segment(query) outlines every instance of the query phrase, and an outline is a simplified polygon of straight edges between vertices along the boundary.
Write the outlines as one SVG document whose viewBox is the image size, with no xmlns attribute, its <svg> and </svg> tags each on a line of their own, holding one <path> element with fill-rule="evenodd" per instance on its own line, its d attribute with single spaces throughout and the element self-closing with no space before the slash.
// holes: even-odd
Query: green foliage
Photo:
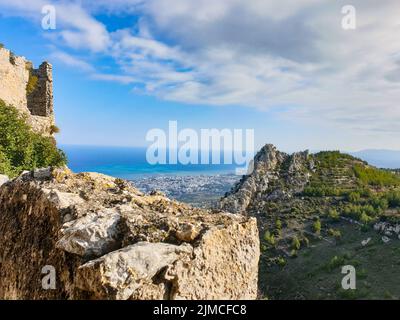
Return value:
<svg viewBox="0 0 400 320">
<path fill-rule="evenodd" d="M 282 267 L 286 265 L 286 261 L 283 257 L 279 256 L 277 259 L 277 264 Z"/>
<path fill-rule="evenodd" d="M 311 197 L 315 197 L 334 196 L 340 196 L 344 193 L 341 189 L 324 185 L 310 185 L 305 188 L 303 192 L 303 195 Z"/>
<path fill-rule="evenodd" d="M 4 48 L 4 44 L 2 43 L 0 43 L 0 49 Z"/>
<path fill-rule="evenodd" d="M 292 258 L 296 258 L 298 255 L 298 251 L 296 249 L 292 249 L 290 255 Z"/>
<path fill-rule="evenodd" d="M 49 137 L 44 137 L 37 133 L 33 132 L 25 120 L 14 107 L 6 105 L 1 99 L 0 102 L 0 173 L 6 174 L 12 177 L 17 175 L 24 170 L 32 170 L 36 168 L 54 166 L 61 166 L 66 164 L 66 157 L 64 153 L 56 147 L 54 139 Z"/>
<path fill-rule="evenodd" d="M 385 197 L 388 203 L 388 205 L 391 209 L 392 208 L 400 207 L 400 191 L 392 191 L 387 194 L 386 195 Z"/>
<path fill-rule="evenodd" d="M 319 219 L 314 222 L 312 228 L 313 226 L 313 230 L 316 234 L 320 234 L 321 230 L 321 222 Z"/>
<path fill-rule="evenodd" d="M 385 196 L 381 197 L 377 196 L 372 196 L 368 201 L 368 203 L 374 207 L 376 209 L 378 209 L 378 211 L 383 211 L 389 208 L 389 202 L 388 200 Z"/>
<path fill-rule="evenodd" d="M 368 167 L 360 165 L 354 165 L 353 169 L 356 176 L 360 182 L 367 185 L 378 186 L 400 186 L 400 177 L 392 172 L 379 169 L 371 167 Z"/>
<path fill-rule="evenodd" d="M 56 125 L 52 125 L 50 128 L 50 134 L 56 134 L 60 132 L 59 126 L 58 128 Z"/>
<path fill-rule="evenodd" d="M 379 216 L 382 212 L 381 209 L 377 209 L 375 208 L 371 205 L 358 205 L 350 204 L 344 208 L 343 214 L 359 221 L 363 223 L 369 223 L 373 221 L 375 217 Z"/>
<path fill-rule="evenodd" d="M 360 160 L 348 154 L 344 154 L 338 151 L 323 151 L 316 154 L 315 155 L 316 159 L 318 160 L 321 167 L 328 168 L 336 167 L 340 165 L 346 160 Z"/>
<path fill-rule="evenodd" d="M 276 242 L 275 240 L 275 236 L 268 231 L 266 231 L 264 235 L 264 240 L 269 244 L 273 246 L 273 244 L 274 246 Z"/>
<path fill-rule="evenodd" d="M 341 234 L 340 230 L 335 230 L 337 229 L 330 228 L 328 231 L 328 233 L 329 235 L 335 237 L 333 238 L 339 239 L 341 238 Z"/>
<path fill-rule="evenodd" d="M 327 271 L 331 272 L 336 269 L 344 265 L 345 263 L 345 257 L 341 256 L 334 256 L 324 267 Z"/>
<path fill-rule="evenodd" d="M 32 73 L 30 69 L 28 82 L 26 86 L 27 93 L 28 95 L 30 94 L 36 89 L 38 81 L 38 77 L 36 75 L 32 75 Z"/>
<path fill-rule="evenodd" d="M 277 230 L 281 230 L 282 228 L 282 224 L 281 220 L 277 219 L 276 222 L 276 228 Z"/>
<path fill-rule="evenodd" d="M 356 192 L 352 192 L 348 194 L 347 198 L 349 202 L 354 203 L 359 203 L 361 199 L 361 197 L 360 193 Z"/>
<path fill-rule="evenodd" d="M 331 209 L 333 208 L 329 209 L 328 213 L 328 217 L 332 220 L 334 221 L 338 221 L 340 217 L 340 215 L 336 209 Z"/>
<path fill-rule="evenodd" d="M 363 212 L 360 217 L 359 219 L 361 223 L 362 223 L 366 225 L 372 222 L 373 220 L 374 222 L 374 218 L 370 216 Z"/>
<path fill-rule="evenodd" d="M 298 240 L 297 236 L 294 236 L 292 240 L 292 249 L 297 250 L 299 250 L 301 248 L 301 244 L 299 238 Z"/>
</svg>

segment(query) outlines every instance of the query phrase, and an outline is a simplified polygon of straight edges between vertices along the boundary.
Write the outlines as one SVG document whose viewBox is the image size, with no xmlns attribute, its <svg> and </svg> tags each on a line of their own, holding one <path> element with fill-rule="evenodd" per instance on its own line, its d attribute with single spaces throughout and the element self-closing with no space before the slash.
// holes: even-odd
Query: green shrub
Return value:
<svg viewBox="0 0 400 320">
<path fill-rule="evenodd" d="M 286 265 L 286 261 L 283 257 L 279 256 L 277 259 L 277 261 L 276 261 L 278 265 L 282 267 Z"/>
<path fill-rule="evenodd" d="M 56 125 L 52 125 L 50 128 L 50 134 L 56 134 L 60 132 L 60 130 Z"/>
<path fill-rule="evenodd" d="M 349 192 L 348 198 L 347 196 L 349 202 L 354 203 L 359 203 L 361 199 L 361 195 L 357 192 L 351 192 L 350 194 Z"/>
<path fill-rule="evenodd" d="M 308 186 L 304 189 L 303 194 L 303 195 L 311 197 L 316 197 L 335 196 L 341 196 L 343 192 L 340 189 L 323 185 L 317 185 L 313 184 L 313 185 Z"/>
<path fill-rule="evenodd" d="M 328 217 L 332 220 L 334 221 L 338 221 L 340 217 L 340 216 L 337 210 L 335 209 L 329 209 L 328 213 Z"/>
<path fill-rule="evenodd" d="M 40 134 L 33 132 L 29 125 L 26 123 L 25 119 L 14 107 L 6 105 L 4 101 L 0 100 L 0 164 L 0 173 L 9 175 L 10 177 L 14 177 L 24 170 L 32 170 L 36 168 L 54 166 L 60 166 L 65 165 L 67 161 L 64 153 L 55 146 L 54 138 L 41 136 Z"/>
<path fill-rule="evenodd" d="M 38 77 L 32 74 L 31 69 L 29 73 L 29 78 L 26 86 L 26 90 L 28 95 L 30 94 L 36 89 L 38 81 Z"/>
<path fill-rule="evenodd" d="M 345 263 L 345 258 L 342 256 L 335 256 L 325 265 L 325 269 L 329 271 L 332 271 L 344 265 Z"/>
<path fill-rule="evenodd" d="M 368 202 L 369 202 L 370 206 L 371 205 L 376 209 L 384 210 L 388 209 L 389 205 L 389 200 L 384 197 L 383 197 L 374 196 L 370 198 Z"/>
<path fill-rule="evenodd" d="M 359 220 L 360 220 L 360 222 L 364 224 L 368 224 L 374 220 L 374 219 L 365 213 L 362 213 Z"/>
<path fill-rule="evenodd" d="M 298 238 L 296 237 L 298 236 L 294 236 L 292 240 L 292 249 L 297 250 L 299 250 L 301 248 L 301 244 Z"/>
<path fill-rule="evenodd" d="M 313 223 L 313 230 L 316 234 L 320 234 L 321 230 L 321 222 L 319 219 L 317 220 Z"/>
<path fill-rule="evenodd" d="M 264 239 L 267 243 L 271 245 L 275 245 L 275 236 L 268 231 L 266 231 L 264 235 Z"/>
<path fill-rule="evenodd" d="M 296 249 L 292 249 L 290 255 L 292 258 L 296 258 L 298 255 L 298 251 Z"/>
<path fill-rule="evenodd" d="M 333 238 L 339 239 L 341 238 L 341 234 L 340 230 L 336 230 L 332 228 L 331 227 L 328 231 L 328 233 L 329 235 L 335 237 Z"/>
<path fill-rule="evenodd" d="M 350 204 L 344 208 L 343 214 L 359 221 L 362 222 L 366 223 L 366 221 L 370 222 L 374 219 L 372 218 L 379 216 L 382 212 L 383 211 L 379 208 L 375 208 L 371 205 L 356 205 Z"/>
<path fill-rule="evenodd" d="M 391 192 L 387 193 L 385 197 L 388 202 L 388 206 L 392 208 L 400 207 L 400 191 L 393 191 Z"/>
<path fill-rule="evenodd" d="M 379 169 L 372 167 L 368 167 L 360 165 L 355 165 L 353 168 L 355 175 L 363 185 L 364 184 L 376 186 L 400 186 L 400 177 L 392 172 Z"/>
</svg>

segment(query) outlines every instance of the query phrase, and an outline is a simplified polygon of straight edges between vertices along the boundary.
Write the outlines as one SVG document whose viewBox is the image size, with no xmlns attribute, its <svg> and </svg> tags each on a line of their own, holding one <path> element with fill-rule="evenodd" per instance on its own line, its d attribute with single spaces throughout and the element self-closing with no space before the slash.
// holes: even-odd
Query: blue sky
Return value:
<svg viewBox="0 0 400 320">
<path fill-rule="evenodd" d="M 112 1 L 0 1 L 0 41 L 17 54 L 25 56 L 38 65 L 45 59 L 53 64 L 55 106 L 57 122 L 61 130 L 57 140 L 62 144 L 113 145 L 122 146 L 146 146 L 145 136 L 149 129 L 168 127 L 168 121 L 177 120 L 179 128 L 228 128 L 255 129 L 257 149 L 267 142 L 287 151 L 329 149 L 355 150 L 376 148 L 400 149 L 400 108 L 400 44 L 398 40 L 400 8 L 399 2 L 388 0 L 383 6 L 371 1 L 353 1 L 357 11 L 357 30 L 345 31 L 341 28 L 341 0 L 328 5 L 326 1 L 313 0 L 297 1 L 240 1 L 124 0 Z M 50 3 L 56 7 L 57 30 L 43 30 L 41 26 L 41 7 Z"/>
</svg>

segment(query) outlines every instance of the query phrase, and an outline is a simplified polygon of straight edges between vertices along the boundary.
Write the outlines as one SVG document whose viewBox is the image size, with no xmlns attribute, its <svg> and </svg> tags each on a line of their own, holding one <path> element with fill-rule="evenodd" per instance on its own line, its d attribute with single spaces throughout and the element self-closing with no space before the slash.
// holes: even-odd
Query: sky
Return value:
<svg viewBox="0 0 400 320">
<path fill-rule="evenodd" d="M 56 140 L 62 144 L 121 146 L 147 146 L 146 133 L 153 128 L 168 129 L 168 121 L 177 121 L 179 129 L 255 129 L 256 149 L 269 142 L 286 151 L 340 149 L 346 151 L 369 149 L 400 149 L 400 1 L 354 0 L 350 1 L 296 0 L 129 0 L 99 1 L 0 0 L 0 42 L 17 54 L 32 60 L 37 67 L 45 59 L 53 64 L 55 110 L 57 123 L 61 131 Z M 55 7 L 56 27 L 50 30 L 42 28 L 43 9 L 47 4 Z M 347 13 L 341 10 L 350 3 L 356 10 L 356 29 L 346 29 L 341 25 Z"/>
</svg>

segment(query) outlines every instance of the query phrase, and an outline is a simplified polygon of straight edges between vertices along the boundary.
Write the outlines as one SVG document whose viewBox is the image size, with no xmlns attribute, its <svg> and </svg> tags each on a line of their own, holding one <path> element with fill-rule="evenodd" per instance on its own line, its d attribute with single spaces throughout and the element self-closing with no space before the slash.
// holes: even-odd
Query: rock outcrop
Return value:
<svg viewBox="0 0 400 320">
<path fill-rule="evenodd" d="M 74 174 L 67 169 L 45 169 L 26 173 L 15 179 L 4 183 L 0 189 L 0 299 L 255 299 L 257 294 L 258 263 L 259 257 L 259 240 L 256 219 L 222 212 L 217 213 L 194 208 L 171 200 L 160 194 L 145 195 L 132 186 L 129 182 L 94 173 Z M 42 270 L 55 269 L 55 288 L 42 287 L 43 276 Z"/>
<path fill-rule="evenodd" d="M 220 202 L 221 209 L 236 213 L 246 213 L 250 207 L 253 207 L 266 201 L 290 199 L 293 195 L 303 190 L 306 185 L 309 181 L 314 165 L 313 159 L 309 155 L 308 151 L 294 153 L 291 155 L 278 151 L 275 146 L 267 143 L 256 155 L 253 162 L 253 169 L 251 174 L 244 176 L 237 184 Z"/>
<path fill-rule="evenodd" d="M 48 62 L 43 62 L 38 69 L 34 69 L 31 62 L 22 57 L 14 55 L 12 52 L 4 48 L 0 47 L 0 99 L 13 106 L 26 116 L 28 124 L 37 132 L 47 136 L 52 135 L 55 122 L 53 107 L 53 90 L 52 67 Z"/>
</svg>

